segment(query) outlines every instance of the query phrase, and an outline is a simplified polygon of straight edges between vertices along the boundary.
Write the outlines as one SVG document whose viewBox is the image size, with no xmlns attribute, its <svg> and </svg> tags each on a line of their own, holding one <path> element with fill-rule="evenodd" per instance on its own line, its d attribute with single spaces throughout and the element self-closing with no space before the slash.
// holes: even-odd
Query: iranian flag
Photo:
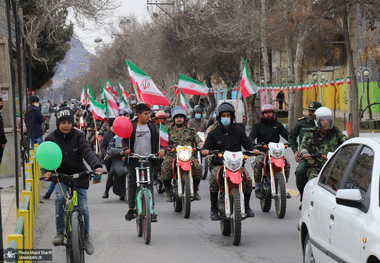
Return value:
<svg viewBox="0 0 380 263">
<path fill-rule="evenodd" d="M 336 81 L 337 86 L 340 86 L 341 82 L 340 84 L 340 80 L 341 79 L 337 78 Z"/>
<path fill-rule="evenodd" d="M 104 94 L 105 106 L 107 118 L 118 118 L 119 108 L 112 95 L 111 94 L 111 93 L 104 89 Z"/>
<path fill-rule="evenodd" d="M 105 86 L 106 90 L 110 93 L 112 92 L 112 84 L 107 77 L 107 81 Z M 102 82 L 101 79 L 100 81 Z M 103 87 L 103 82 L 102 85 Z"/>
<path fill-rule="evenodd" d="M 125 101 L 127 101 L 129 97 L 129 95 L 124 89 L 121 83 L 118 81 L 119 86 L 120 90 L 119 89 L 120 93 L 120 97 L 124 98 Z"/>
<path fill-rule="evenodd" d="M 120 102 L 119 107 L 121 109 L 129 109 L 130 107 L 127 101 L 122 97 Z"/>
<path fill-rule="evenodd" d="M 82 89 L 80 100 L 82 103 L 86 103 L 86 96 L 85 91 L 83 86 Z"/>
<path fill-rule="evenodd" d="M 170 101 L 166 98 L 156 86 L 151 78 L 143 71 L 131 62 L 130 60 L 126 61 L 129 71 L 131 77 L 132 83 L 135 83 L 137 91 L 140 97 L 144 103 L 152 105 L 157 105 L 166 106 L 170 105 Z"/>
<path fill-rule="evenodd" d="M 88 85 L 87 88 L 87 92 L 89 96 L 89 98 L 91 98 L 95 100 L 95 97 L 90 87 L 90 85 Z"/>
<path fill-rule="evenodd" d="M 187 110 L 192 109 L 192 108 L 189 102 L 186 97 L 182 91 L 182 89 L 178 89 L 180 90 L 180 95 L 179 93 L 180 99 L 180 106 L 186 109 Z"/>
<path fill-rule="evenodd" d="M 350 76 L 347 76 L 347 84 L 351 84 L 351 80 Z"/>
<path fill-rule="evenodd" d="M 92 112 L 93 117 L 98 120 L 102 120 L 102 119 L 106 118 L 105 112 L 104 111 L 105 107 L 106 106 L 101 103 L 95 100 L 94 98 L 90 97 L 90 108 Z"/>
<path fill-rule="evenodd" d="M 328 80 L 326 78 L 325 85 L 326 89 L 328 86 Z"/>
<path fill-rule="evenodd" d="M 246 59 L 244 68 L 243 70 L 242 79 L 239 86 L 239 89 L 244 98 L 246 98 L 253 94 L 257 93 L 259 90 L 258 86 L 252 81 L 250 75 L 247 65 L 247 59 Z"/>
<path fill-rule="evenodd" d="M 332 79 L 330 83 L 331 87 L 334 87 L 334 80 Z"/>
<path fill-rule="evenodd" d="M 161 122 L 160 125 L 160 143 L 159 141 L 160 146 L 164 147 L 165 149 L 165 151 L 168 147 L 169 142 L 169 138 L 168 133 L 165 127 Z"/>
<path fill-rule="evenodd" d="M 208 93 L 208 87 L 203 83 L 199 82 L 195 80 L 180 74 L 178 85 L 182 90 L 184 94 L 197 95 L 207 95 Z"/>
</svg>

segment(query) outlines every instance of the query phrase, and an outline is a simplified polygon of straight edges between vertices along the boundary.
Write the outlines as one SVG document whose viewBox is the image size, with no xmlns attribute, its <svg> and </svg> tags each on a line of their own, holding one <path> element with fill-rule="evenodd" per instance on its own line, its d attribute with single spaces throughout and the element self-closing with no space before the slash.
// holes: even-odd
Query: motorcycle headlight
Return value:
<svg viewBox="0 0 380 263">
<path fill-rule="evenodd" d="M 282 156 L 283 155 L 283 151 L 281 150 L 273 150 L 273 156 L 276 158 L 278 158 Z"/>
<path fill-rule="evenodd" d="M 231 161 L 233 160 L 227 160 L 227 165 L 226 163 L 227 168 L 233 172 L 234 172 L 240 168 L 241 164 L 241 160 Z"/>
<path fill-rule="evenodd" d="M 191 153 L 188 151 L 182 151 L 178 153 L 178 157 L 181 161 L 185 162 L 189 160 L 191 157 Z"/>
</svg>

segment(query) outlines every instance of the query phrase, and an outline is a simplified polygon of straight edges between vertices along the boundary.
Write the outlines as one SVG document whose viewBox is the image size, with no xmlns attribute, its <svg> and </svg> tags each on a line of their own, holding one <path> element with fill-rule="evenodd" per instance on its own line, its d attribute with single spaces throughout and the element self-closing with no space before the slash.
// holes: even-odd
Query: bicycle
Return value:
<svg viewBox="0 0 380 263">
<path fill-rule="evenodd" d="M 149 190 L 152 185 L 150 170 L 150 166 L 145 166 L 149 161 L 150 157 L 154 159 L 158 158 L 155 154 L 151 154 L 147 156 L 142 156 L 138 154 L 134 153 L 128 157 L 131 158 L 137 158 L 141 166 L 135 168 L 136 170 L 136 181 L 138 192 L 136 196 L 135 208 L 136 212 L 136 225 L 137 233 L 138 237 L 142 237 L 143 232 L 144 235 L 145 244 L 149 244 L 151 239 L 151 222 L 157 222 L 157 220 L 152 220 L 152 216 L 154 215 L 153 200 L 153 191 Z"/>
<path fill-rule="evenodd" d="M 68 199 L 64 196 L 66 200 L 65 219 L 64 243 L 60 245 L 66 245 L 66 256 L 67 262 L 74 263 L 81 263 L 85 262 L 85 240 L 84 227 L 85 229 L 84 220 L 84 215 L 81 208 L 78 203 L 77 188 L 75 180 L 79 178 L 84 176 L 88 176 L 92 177 L 95 175 L 95 171 L 86 171 L 79 174 L 69 175 L 61 173 L 53 173 L 50 178 L 51 181 L 57 181 L 59 184 L 59 178 L 65 178 L 69 179 L 68 189 L 72 189 L 68 191 Z M 42 177 L 39 179 L 42 180 L 46 178 Z"/>
</svg>

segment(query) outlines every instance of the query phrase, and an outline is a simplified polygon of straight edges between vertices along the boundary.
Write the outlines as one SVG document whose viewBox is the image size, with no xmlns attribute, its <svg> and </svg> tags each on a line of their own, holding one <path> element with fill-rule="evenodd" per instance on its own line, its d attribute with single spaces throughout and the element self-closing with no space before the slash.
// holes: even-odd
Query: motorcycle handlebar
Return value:
<svg viewBox="0 0 380 263">
<path fill-rule="evenodd" d="M 317 152 L 317 153 L 310 155 L 306 157 L 304 157 L 304 154 L 301 154 L 301 161 L 302 159 L 306 160 L 305 158 L 315 159 L 319 158 L 326 159 L 327 157 L 327 156 L 322 154 L 321 152 Z"/>
</svg>

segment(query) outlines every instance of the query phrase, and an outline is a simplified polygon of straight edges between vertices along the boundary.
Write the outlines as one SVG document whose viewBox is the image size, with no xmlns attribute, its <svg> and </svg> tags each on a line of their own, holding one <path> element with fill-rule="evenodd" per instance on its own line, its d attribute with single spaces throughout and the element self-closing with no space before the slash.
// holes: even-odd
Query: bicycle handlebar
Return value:
<svg viewBox="0 0 380 263">
<path fill-rule="evenodd" d="M 144 156 L 134 153 L 130 155 L 129 154 L 129 158 L 144 159 L 153 158 L 151 159 L 156 159 L 159 157 L 155 154 L 149 154 L 148 156 Z"/>
<path fill-rule="evenodd" d="M 95 171 L 89 170 L 87 171 L 85 171 L 78 174 L 79 173 L 72 174 L 70 175 L 62 173 L 52 173 L 50 177 L 50 182 L 51 180 L 51 179 L 60 178 L 69 178 L 67 179 L 72 180 L 77 179 L 84 176 L 95 176 L 97 173 Z M 42 177 L 38 178 L 41 180 L 43 180 L 45 179 L 43 175 Z"/>
</svg>

